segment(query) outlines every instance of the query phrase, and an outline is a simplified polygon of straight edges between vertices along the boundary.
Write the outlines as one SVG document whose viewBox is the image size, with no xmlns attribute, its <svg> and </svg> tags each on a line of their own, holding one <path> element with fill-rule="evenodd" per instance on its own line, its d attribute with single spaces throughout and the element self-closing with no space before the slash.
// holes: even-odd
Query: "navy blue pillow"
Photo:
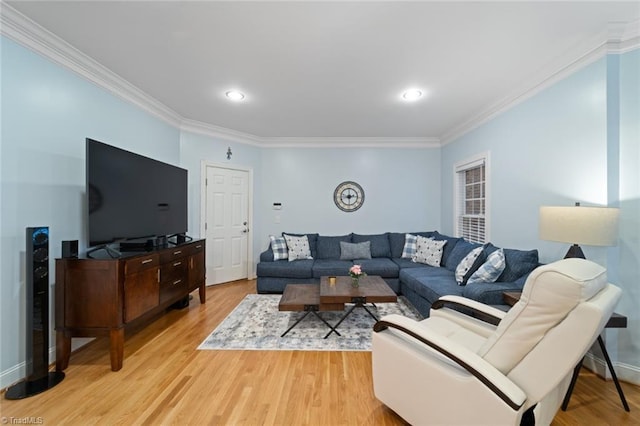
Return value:
<svg viewBox="0 0 640 426">
<path fill-rule="evenodd" d="M 318 236 L 317 245 L 317 255 L 316 259 L 340 259 L 341 253 L 340 242 L 342 241 L 351 243 L 352 241 L 351 234 L 341 236 Z"/>
<path fill-rule="evenodd" d="M 390 245 L 390 257 L 395 258 L 401 258 L 401 257 L 405 242 L 405 233 L 398 233 L 394 232 L 392 233 L 388 233 L 388 237 Z"/>
<path fill-rule="evenodd" d="M 474 243 L 469 242 L 461 238 L 455 245 L 451 251 L 447 260 L 446 268 L 451 271 L 455 271 L 459 263 L 474 249 L 481 246 L 480 244 Z"/>
<path fill-rule="evenodd" d="M 504 249 L 506 264 L 505 269 L 496 282 L 513 282 L 534 270 L 539 265 L 538 250 L 536 249 L 527 251 L 511 249 Z"/>
<path fill-rule="evenodd" d="M 441 261 L 441 266 L 448 267 L 449 265 L 449 257 L 454 248 L 457 243 L 462 238 L 451 237 L 438 233 L 440 232 L 434 231 L 432 238 L 436 240 L 446 240 L 447 242 L 443 249 L 443 253 Z M 458 265 L 456 264 L 452 265 L 454 269 Z"/>
<path fill-rule="evenodd" d="M 371 255 L 372 258 L 385 257 L 391 257 L 391 249 L 389 241 L 387 234 L 363 235 L 356 234 L 352 234 L 352 242 L 355 243 L 370 241 Z"/>
</svg>

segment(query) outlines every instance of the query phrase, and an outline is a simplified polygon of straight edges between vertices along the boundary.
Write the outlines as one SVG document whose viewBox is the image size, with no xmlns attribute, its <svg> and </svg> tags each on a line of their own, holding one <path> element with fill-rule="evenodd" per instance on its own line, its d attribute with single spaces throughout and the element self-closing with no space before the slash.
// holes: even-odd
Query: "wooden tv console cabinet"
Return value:
<svg viewBox="0 0 640 426">
<path fill-rule="evenodd" d="M 178 245 L 144 252 L 124 253 L 122 257 L 113 259 L 73 258 L 56 259 L 55 313 L 56 331 L 56 370 L 61 371 L 68 367 L 71 349 L 71 337 L 109 336 L 111 371 L 121 370 L 123 361 L 124 331 L 127 326 L 138 324 L 153 319 L 161 312 L 199 288 L 200 303 L 205 303 L 205 240 L 196 240 Z"/>
</svg>

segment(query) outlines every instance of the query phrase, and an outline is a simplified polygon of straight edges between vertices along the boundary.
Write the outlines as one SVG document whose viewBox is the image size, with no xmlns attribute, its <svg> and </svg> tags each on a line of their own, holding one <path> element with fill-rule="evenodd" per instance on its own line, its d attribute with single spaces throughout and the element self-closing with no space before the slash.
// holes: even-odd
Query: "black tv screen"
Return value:
<svg viewBox="0 0 640 426">
<path fill-rule="evenodd" d="M 175 234 L 183 234 L 187 232 L 187 170 L 124 150 L 90 139 L 86 139 L 86 168 L 88 211 L 88 247 L 126 240 L 169 236 Z"/>
</svg>

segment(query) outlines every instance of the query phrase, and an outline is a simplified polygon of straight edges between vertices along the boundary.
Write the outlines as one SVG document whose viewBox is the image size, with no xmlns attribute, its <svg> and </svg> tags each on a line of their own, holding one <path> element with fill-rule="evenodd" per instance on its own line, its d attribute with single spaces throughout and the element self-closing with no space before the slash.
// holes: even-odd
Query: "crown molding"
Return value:
<svg viewBox="0 0 640 426">
<path fill-rule="evenodd" d="M 440 139 L 425 137 L 399 137 L 395 138 L 389 137 L 262 137 L 233 130 L 193 120 L 183 120 L 179 130 L 223 140 L 247 144 L 264 148 L 392 148 L 436 148 L 440 146 Z"/>
<path fill-rule="evenodd" d="M 185 118 L 65 41 L 36 23 L 7 4 L 2 3 L 0 10 L 0 34 L 14 41 L 48 59 L 74 72 L 89 81 L 181 130 L 211 137 L 255 146 L 272 148 L 283 147 L 318 147 L 325 148 L 348 147 L 417 147 L 422 148 L 439 146 L 439 140 L 435 138 L 411 138 L 311 137 L 262 137 Z"/>
<path fill-rule="evenodd" d="M 522 102 L 607 54 L 621 54 L 640 48 L 640 20 L 627 23 L 611 23 L 606 32 L 582 44 L 589 47 L 567 64 L 554 71 L 524 85 L 520 89 L 438 137 L 262 137 L 185 118 L 54 34 L 42 27 L 2 1 L 0 5 L 0 34 L 69 69 L 89 81 L 175 127 L 181 130 L 220 139 L 266 148 L 362 148 L 366 147 L 389 148 L 436 148 L 450 143 Z"/>
<path fill-rule="evenodd" d="M 56 63 L 69 69 L 89 81 L 174 126 L 179 127 L 182 121 L 182 117 L 162 103 L 144 92 L 90 57 L 3 2 L 0 8 L 0 34 L 32 50 L 42 56 Z"/>
<path fill-rule="evenodd" d="M 606 30 L 582 44 L 584 53 L 578 55 L 572 60 L 549 74 L 540 76 L 524 85 L 520 89 L 459 125 L 444 133 L 440 138 L 442 146 L 455 141 L 467 133 L 486 123 L 565 78 L 608 54 L 622 54 L 640 48 L 640 20 L 626 23 L 610 23 Z"/>
<path fill-rule="evenodd" d="M 242 143 L 255 146 L 262 146 L 261 139 L 260 137 L 246 133 L 194 120 L 187 119 L 183 119 L 179 127 L 181 131 L 189 132 L 227 141 Z"/>
<path fill-rule="evenodd" d="M 427 137 L 276 137 L 272 138 L 261 138 L 265 148 L 415 148 L 419 149 L 430 148 L 437 148 L 441 146 L 439 138 Z"/>
</svg>

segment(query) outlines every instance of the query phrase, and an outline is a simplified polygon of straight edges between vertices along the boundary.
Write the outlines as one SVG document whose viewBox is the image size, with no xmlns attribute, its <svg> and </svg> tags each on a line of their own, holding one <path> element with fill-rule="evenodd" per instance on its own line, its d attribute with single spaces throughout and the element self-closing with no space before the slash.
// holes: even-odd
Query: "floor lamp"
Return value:
<svg viewBox="0 0 640 426">
<path fill-rule="evenodd" d="M 540 206 L 539 223 L 539 239 L 572 244 L 564 258 L 576 257 L 585 258 L 584 253 L 578 244 L 598 246 L 612 246 L 616 245 L 618 234 L 618 225 L 619 209 L 604 207 L 583 207 L 578 203 L 574 206 Z"/>
</svg>

